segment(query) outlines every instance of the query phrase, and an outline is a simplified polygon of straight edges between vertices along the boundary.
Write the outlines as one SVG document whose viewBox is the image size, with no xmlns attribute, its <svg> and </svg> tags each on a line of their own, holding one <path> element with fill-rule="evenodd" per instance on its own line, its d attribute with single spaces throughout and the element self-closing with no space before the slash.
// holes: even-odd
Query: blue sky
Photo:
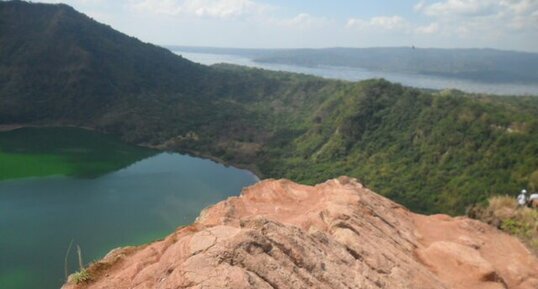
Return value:
<svg viewBox="0 0 538 289">
<path fill-rule="evenodd" d="M 347 0 L 316 0 L 304 1 L 293 0 L 289 1 L 276 0 L 265 2 L 276 6 L 285 7 L 292 13 L 298 14 L 296 13 L 306 12 L 315 15 L 320 15 L 338 18 L 357 17 L 373 17 L 381 15 L 395 15 L 400 14 L 404 16 L 412 16 L 413 8 L 416 1 L 412 0 L 379 0 L 375 1 Z"/>
<path fill-rule="evenodd" d="M 493 48 L 529 51 L 538 51 L 538 0 L 380 0 L 372 1 L 350 0 L 150 0 L 67 0 L 63 1 L 43 0 L 37 2 L 57 3 L 63 2 L 73 6 L 78 10 L 125 33 L 156 44 L 167 44 L 226 47 L 281 48 L 312 47 L 353 47 L 406 46 L 456 48 Z"/>
</svg>

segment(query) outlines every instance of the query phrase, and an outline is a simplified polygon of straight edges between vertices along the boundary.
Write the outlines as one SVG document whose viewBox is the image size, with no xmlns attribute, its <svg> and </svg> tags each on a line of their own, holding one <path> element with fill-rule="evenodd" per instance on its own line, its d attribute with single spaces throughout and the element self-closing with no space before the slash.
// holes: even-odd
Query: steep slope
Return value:
<svg viewBox="0 0 538 289">
<path fill-rule="evenodd" d="M 65 5 L 35 4 L 18 1 L 1 1 L 0 6 L 0 125 L 59 125 L 82 126 L 118 136 L 127 142 L 207 156 L 253 170 L 261 177 L 287 178 L 310 185 L 340 175 L 351 175 L 380 193 L 422 212 L 462 213 L 468 205 L 485 200 L 492 194 L 516 191 L 527 184 L 527 179 L 538 167 L 538 97 L 496 97 L 466 94 L 456 91 L 430 92 L 404 87 L 381 80 L 373 80 L 356 83 L 328 80 L 311 76 L 251 69 L 230 65 L 204 66 L 192 63 L 164 49 L 138 41 L 93 20 Z"/>
<path fill-rule="evenodd" d="M 101 24 L 65 5 L 32 4 L 20 1 L 0 2 L 0 118 L 0 122 L 25 122 L 43 120 L 88 121 L 95 117 L 112 110 L 123 103 L 136 105 L 135 97 L 153 98 L 137 100 L 146 102 L 157 101 L 172 97 L 194 97 L 196 91 L 201 88 L 202 77 L 208 69 L 181 58 L 162 48 L 150 44 L 146 44 L 120 33 L 105 25 Z"/>
<path fill-rule="evenodd" d="M 340 96 L 335 96 L 323 103 L 310 117 L 308 128 L 305 132 L 286 141 L 286 146 L 270 146 L 262 155 L 262 171 L 270 176 L 287 178 L 312 184 L 337 175 L 350 174 L 383 194 L 420 212 L 447 212 L 461 215 L 467 205 L 484 201 L 488 195 L 514 192 L 527 185 L 529 176 L 538 169 L 538 98 L 517 98 L 468 95 L 455 91 L 427 93 L 382 81 L 366 81 L 357 84 Z"/>
<path fill-rule="evenodd" d="M 251 116 L 253 112 L 243 105 L 262 100 L 268 102 L 289 97 L 293 92 L 300 91 L 312 101 L 333 94 L 316 91 L 325 88 L 334 89 L 336 82 L 329 82 L 311 77 L 300 77 L 289 74 L 265 74 L 260 72 L 231 69 L 216 69 L 193 63 L 178 56 L 163 48 L 145 43 L 116 31 L 108 26 L 101 24 L 65 5 L 38 4 L 19 1 L 1 1 L 0 6 L 0 124 L 54 124 L 81 125 L 120 135 L 127 141 L 139 143 L 160 143 L 172 137 L 184 135 L 190 131 L 202 129 L 212 134 L 227 128 L 252 131 L 252 120 L 263 132 L 269 125 L 264 116 Z M 296 96 L 288 102 L 296 102 Z"/>
<path fill-rule="evenodd" d="M 62 289 L 87 288 L 348 288 L 439 288 L 454 289 L 459 288 L 492 289 L 496 288 L 529 289 L 538 287 L 538 260 L 517 240 L 485 224 L 465 218 L 451 218 L 445 215 L 424 216 L 412 213 L 403 207 L 370 191 L 352 179 L 342 177 L 313 187 L 300 185 L 286 180 L 267 180 L 245 189 L 240 197 L 233 197 L 205 210 L 193 225 L 181 228 L 164 239 L 144 246 L 123 248 L 112 251 L 104 259 L 93 264 L 87 270 L 92 280 L 76 285 L 73 280 Z"/>
</svg>

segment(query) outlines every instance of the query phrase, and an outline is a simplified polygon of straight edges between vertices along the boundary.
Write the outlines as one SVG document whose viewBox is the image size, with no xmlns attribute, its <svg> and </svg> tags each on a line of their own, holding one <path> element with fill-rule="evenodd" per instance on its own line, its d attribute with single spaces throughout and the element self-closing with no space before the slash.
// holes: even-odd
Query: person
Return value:
<svg viewBox="0 0 538 289">
<path fill-rule="evenodd" d="M 527 203 L 527 192 L 524 188 L 521 192 L 522 193 L 518 195 L 517 200 L 519 206 L 525 206 Z"/>
<path fill-rule="evenodd" d="M 528 205 L 533 208 L 538 208 L 538 193 L 534 193 L 530 195 L 528 199 Z"/>
</svg>

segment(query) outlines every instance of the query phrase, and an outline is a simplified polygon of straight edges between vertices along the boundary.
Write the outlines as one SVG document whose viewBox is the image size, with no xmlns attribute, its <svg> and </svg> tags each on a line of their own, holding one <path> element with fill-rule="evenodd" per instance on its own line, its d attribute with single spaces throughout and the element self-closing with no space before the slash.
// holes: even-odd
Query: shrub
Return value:
<svg viewBox="0 0 538 289">
<path fill-rule="evenodd" d="M 518 207 L 515 198 L 508 196 L 494 196 L 489 199 L 487 204 L 472 208 L 468 213 L 468 216 L 481 220 L 521 239 L 534 253 L 538 254 L 538 210 L 525 207 Z"/>
<path fill-rule="evenodd" d="M 83 269 L 79 271 L 72 274 L 71 278 L 72 282 L 74 282 L 77 284 L 86 282 L 90 280 L 91 280 L 91 276 L 89 272 L 85 269 Z"/>
</svg>

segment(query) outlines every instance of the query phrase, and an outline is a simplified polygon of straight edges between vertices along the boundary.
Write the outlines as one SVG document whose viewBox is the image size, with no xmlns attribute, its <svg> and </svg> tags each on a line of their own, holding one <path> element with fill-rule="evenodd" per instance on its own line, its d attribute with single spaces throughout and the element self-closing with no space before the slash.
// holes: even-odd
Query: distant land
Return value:
<svg viewBox="0 0 538 289">
<path fill-rule="evenodd" d="M 251 58 L 254 62 L 263 63 L 284 64 L 308 67 L 319 67 L 328 66 L 360 68 L 375 71 L 406 73 L 461 79 L 490 83 L 505 83 L 538 84 L 538 53 L 521 52 L 490 49 L 449 49 L 402 47 L 366 48 L 336 48 L 314 49 L 254 49 L 177 46 L 167 46 L 170 50 L 198 53 L 236 55 Z"/>
</svg>

